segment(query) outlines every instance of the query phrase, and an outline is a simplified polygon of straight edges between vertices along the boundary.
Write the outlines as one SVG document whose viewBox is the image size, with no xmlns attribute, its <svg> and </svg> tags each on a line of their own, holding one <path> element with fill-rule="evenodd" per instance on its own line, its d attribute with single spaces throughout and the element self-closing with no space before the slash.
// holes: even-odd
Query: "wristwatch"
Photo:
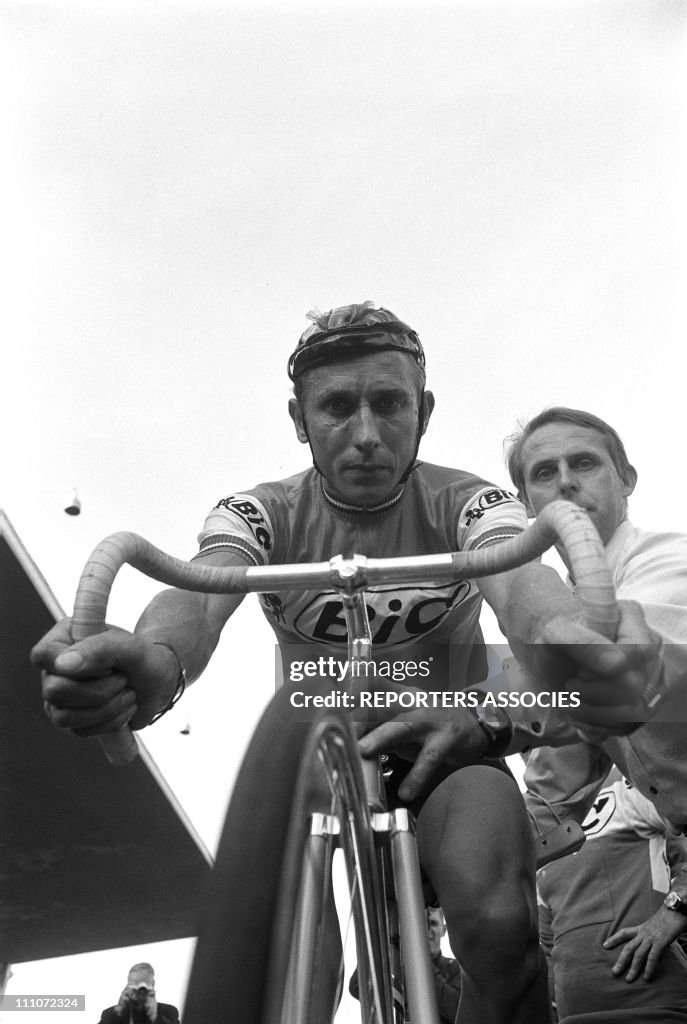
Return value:
<svg viewBox="0 0 687 1024">
<path fill-rule="evenodd" d="M 481 756 L 487 759 L 495 759 L 501 757 L 508 748 L 512 740 L 514 729 L 512 721 L 506 712 L 501 708 L 493 706 L 478 706 L 471 709 L 474 713 L 480 726 L 487 736 L 488 742 L 487 748 Z"/>
<path fill-rule="evenodd" d="M 666 895 L 664 902 L 664 906 L 672 911 L 674 911 L 683 915 L 687 916 L 687 899 L 683 898 L 676 891 L 672 890 Z"/>
</svg>

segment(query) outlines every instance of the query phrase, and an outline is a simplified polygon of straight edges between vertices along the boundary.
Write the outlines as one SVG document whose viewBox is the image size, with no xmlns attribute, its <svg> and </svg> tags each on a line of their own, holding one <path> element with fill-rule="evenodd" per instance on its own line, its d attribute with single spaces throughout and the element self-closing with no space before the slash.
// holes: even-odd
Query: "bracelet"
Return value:
<svg viewBox="0 0 687 1024">
<path fill-rule="evenodd" d="M 186 672 L 176 651 L 170 644 L 162 641 L 153 641 L 154 645 L 164 646 L 173 653 L 178 663 L 179 671 L 175 690 L 171 698 L 168 702 L 153 718 L 150 724 L 157 722 L 163 715 L 172 709 L 184 693 L 187 683 L 187 679 Z"/>
</svg>

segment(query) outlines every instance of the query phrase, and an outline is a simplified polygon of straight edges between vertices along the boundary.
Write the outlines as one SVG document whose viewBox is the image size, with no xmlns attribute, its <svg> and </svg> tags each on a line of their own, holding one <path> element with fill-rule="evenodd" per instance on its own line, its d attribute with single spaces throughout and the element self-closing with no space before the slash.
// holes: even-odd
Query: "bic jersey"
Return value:
<svg viewBox="0 0 687 1024">
<path fill-rule="evenodd" d="M 264 484 L 221 500 L 208 516 L 199 538 L 200 554 L 225 549 L 239 553 L 248 563 L 258 565 L 328 561 L 335 554 L 349 556 L 355 553 L 375 558 L 436 554 L 476 548 L 514 536 L 528 525 L 524 508 L 514 496 L 473 475 L 458 470 L 418 463 L 398 494 L 378 506 L 364 510 L 333 499 L 315 468 L 281 481 Z M 451 688 L 466 685 L 469 650 L 475 642 L 481 644 L 479 625 L 480 596 L 474 582 L 457 580 L 442 584 L 434 583 L 373 587 L 365 595 L 376 657 L 432 657 L 438 647 L 452 646 Z M 333 654 L 345 658 L 346 630 L 341 600 L 333 589 L 260 595 L 260 604 L 281 645 L 314 645 L 309 657 Z"/>
</svg>

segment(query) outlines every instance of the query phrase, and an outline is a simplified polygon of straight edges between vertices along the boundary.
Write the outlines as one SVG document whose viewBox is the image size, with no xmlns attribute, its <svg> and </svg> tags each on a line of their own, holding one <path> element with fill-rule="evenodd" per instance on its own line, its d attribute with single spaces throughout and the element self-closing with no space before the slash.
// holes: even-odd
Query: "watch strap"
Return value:
<svg viewBox="0 0 687 1024">
<path fill-rule="evenodd" d="M 671 890 L 666 896 L 664 900 L 664 906 L 668 909 L 687 917 L 687 898 L 682 896 L 674 890 Z"/>
<path fill-rule="evenodd" d="M 497 708 L 486 709 L 481 706 L 472 709 L 480 726 L 488 738 L 488 746 L 482 755 L 482 759 L 497 759 L 503 756 L 510 745 L 514 734 L 514 727 L 512 721 L 504 710 Z"/>
</svg>

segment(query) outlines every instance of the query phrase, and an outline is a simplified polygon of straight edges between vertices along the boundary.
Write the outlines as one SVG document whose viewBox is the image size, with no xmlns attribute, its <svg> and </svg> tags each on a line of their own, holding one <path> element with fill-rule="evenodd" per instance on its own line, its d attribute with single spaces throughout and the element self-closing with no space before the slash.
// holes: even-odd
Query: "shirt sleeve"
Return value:
<svg viewBox="0 0 687 1024">
<path fill-rule="evenodd" d="M 579 743 L 558 748 L 542 747 L 533 750 L 528 760 L 524 778 L 527 789 L 524 802 L 544 832 L 556 824 L 556 819 L 571 819 L 582 823 L 592 807 L 612 765 L 611 759 L 600 747 L 585 743 Z"/>
<path fill-rule="evenodd" d="M 673 606 L 687 608 L 687 535 L 673 534 L 643 534 L 638 531 L 640 537 L 620 556 L 616 572 L 616 583 L 620 595 L 657 608 Z M 680 639 L 687 639 L 687 624 L 684 624 Z"/>
<path fill-rule="evenodd" d="M 240 554 L 253 564 L 258 566 L 268 564 L 274 545 L 274 531 L 266 508 L 255 496 L 248 493 L 236 493 L 219 501 L 215 508 L 210 512 L 198 537 L 200 548 L 196 557 L 217 550 L 231 550 Z"/>
<path fill-rule="evenodd" d="M 664 642 L 663 657 L 666 694 L 657 714 L 657 721 L 683 721 L 687 708 L 687 536 L 676 534 L 640 534 L 639 538 L 619 560 L 615 579 L 618 599 L 637 601 L 641 606 L 648 625 L 660 635 Z"/>
<path fill-rule="evenodd" d="M 640 539 L 619 559 L 615 580 L 618 598 L 639 601 L 649 625 L 660 633 L 667 643 L 687 644 L 687 535 L 669 534 L 640 534 Z"/>
<path fill-rule="evenodd" d="M 687 839 L 682 835 L 674 835 L 668 832 L 666 839 L 666 855 L 668 862 L 670 871 L 671 879 L 675 880 L 677 876 L 687 871 Z M 681 880 L 684 881 L 684 874 Z"/>
<path fill-rule="evenodd" d="M 523 505 L 514 495 L 507 491 L 487 484 L 471 496 L 463 506 L 459 514 L 457 536 L 459 550 L 472 550 L 508 539 L 524 531 L 527 526 L 527 516 Z"/>
</svg>

